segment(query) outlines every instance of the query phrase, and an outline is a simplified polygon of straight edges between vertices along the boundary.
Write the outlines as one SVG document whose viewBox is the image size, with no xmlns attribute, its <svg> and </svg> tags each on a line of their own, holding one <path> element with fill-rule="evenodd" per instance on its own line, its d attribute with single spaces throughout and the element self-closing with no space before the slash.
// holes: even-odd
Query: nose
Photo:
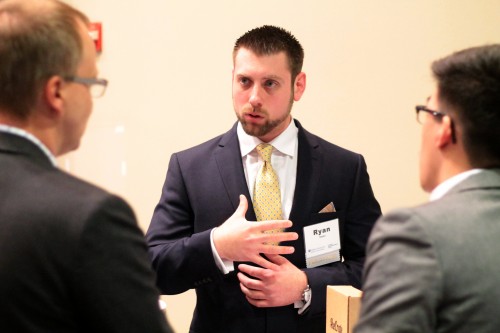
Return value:
<svg viewBox="0 0 500 333">
<path fill-rule="evenodd" d="M 257 84 L 253 86 L 250 96 L 249 101 L 249 102 L 252 106 L 254 109 L 263 107 L 262 106 L 262 100 L 261 93 L 262 95 L 261 87 Z"/>
</svg>

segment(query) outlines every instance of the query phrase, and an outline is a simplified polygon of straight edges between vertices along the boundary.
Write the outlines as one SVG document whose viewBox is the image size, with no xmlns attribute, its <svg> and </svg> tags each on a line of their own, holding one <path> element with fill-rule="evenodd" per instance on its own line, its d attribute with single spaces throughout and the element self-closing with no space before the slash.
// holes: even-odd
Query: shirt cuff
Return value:
<svg viewBox="0 0 500 333">
<path fill-rule="evenodd" d="M 213 228 L 210 234 L 210 240 L 213 257 L 219 270 L 224 274 L 227 274 L 233 271 L 234 271 L 234 263 L 233 261 L 221 259 L 216 249 L 213 239 L 213 235 L 214 231 L 217 228 Z"/>
<path fill-rule="evenodd" d="M 304 302 L 301 300 L 294 302 L 294 308 L 298 309 L 298 314 L 301 315 L 308 309 L 311 303 L 312 296 L 312 292 L 311 295 L 311 296 L 307 302 Z"/>
</svg>

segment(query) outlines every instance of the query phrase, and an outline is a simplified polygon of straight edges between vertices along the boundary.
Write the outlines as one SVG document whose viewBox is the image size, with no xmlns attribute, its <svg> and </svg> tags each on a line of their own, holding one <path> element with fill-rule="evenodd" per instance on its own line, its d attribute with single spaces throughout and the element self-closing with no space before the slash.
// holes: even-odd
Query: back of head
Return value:
<svg viewBox="0 0 500 333">
<path fill-rule="evenodd" d="M 470 163 L 474 167 L 488 168 L 500 167 L 500 137 L 499 133 L 500 123 L 500 44 L 495 44 L 462 50 L 442 59 L 435 61 L 432 65 L 432 70 L 437 81 L 440 101 L 450 115 L 456 122 L 462 133 L 461 138 Z"/>
<path fill-rule="evenodd" d="M 87 25 L 89 21 L 85 15 L 64 3 L 57 0 L 1 0 L 0 5 L 0 112 L 6 113 L 18 119 L 26 119 L 33 108 L 40 94 L 45 82 L 53 75 L 73 75 L 80 61 L 82 50 L 82 44 L 78 29 L 78 20 Z"/>
<path fill-rule="evenodd" d="M 292 82 L 294 81 L 296 76 L 301 72 L 304 58 L 304 50 L 296 38 L 289 32 L 282 28 L 268 25 L 264 25 L 264 26 L 252 29 L 236 40 L 233 52 L 233 60 L 239 48 L 245 48 L 250 50 L 254 53 L 259 56 L 276 54 L 284 51 L 289 61 L 289 66 L 292 76 Z"/>
</svg>

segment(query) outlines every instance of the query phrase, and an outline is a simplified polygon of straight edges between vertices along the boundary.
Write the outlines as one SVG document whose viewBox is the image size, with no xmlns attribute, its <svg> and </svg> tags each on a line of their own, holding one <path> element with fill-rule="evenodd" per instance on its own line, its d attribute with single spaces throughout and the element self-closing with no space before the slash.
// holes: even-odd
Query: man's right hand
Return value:
<svg viewBox="0 0 500 333">
<path fill-rule="evenodd" d="M 240 203 L 234 214 L 220 226 L 215 229 L 213 235 L 213 239 L 217 252 L 222 259 L 233 261 L 249 261 L 261 266 L 270 263 L 259 254 L 290 254 L 294 252 L 294 247 L 290 246 L 271 245 L 271 243 L 278 243 L 286 241 L 290 241 L 298 239 L 298 234 L 294 232 L 285 232 L 285 231 L 270 233 L 265 232 L 280 229 L 285 229 L 292 226 L 292 222 L 288 220 L 275 220 L 252 222 L 246 220 L 245 215 L 248 208 L 248 201 L 244 195 L 240 195 Z"/>
</svg>

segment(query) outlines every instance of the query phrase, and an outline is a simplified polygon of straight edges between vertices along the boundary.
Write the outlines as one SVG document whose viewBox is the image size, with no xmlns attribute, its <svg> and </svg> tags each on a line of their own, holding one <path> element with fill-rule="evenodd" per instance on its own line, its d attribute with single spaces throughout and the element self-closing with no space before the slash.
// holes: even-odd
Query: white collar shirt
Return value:
<svg viewBox="0 0 500 333">
<path fill-rule="evenodd" d="M 0 124 L 0 132 L 8 133 L 22 137 L 30 141 L 38 147 L 49 159 L 53 166 L 57 167 L 57 162 L 55 157 L 50 151 L 40 140 L 30 133 L 22 129 L 16 127 Z"/>
<path fill-rule="evenodd" d="M 434 201 L 440 199 L 454 187 L 463 181 L 467 178 L 482 171 L 482 169 L 473 169 L 466 171 L 456 175 L 446 180 L 437 186 L 431 193 L 429 200 Z"/>
<path fill-rule="evenodd" d="M 283 219 L 288 219 L 291 211 L 296 182 L 298 147 L 298 129 L 292 119 L 286 130 L 273 140 L 268 143 L 274 147 L 271 157 L 271 165 L 277 174 L 279 179 L 281 196 L 283 213 Z M 253 195 L 254 186 L 257 174 L 263 162 L 255 148 L 263 141 L 244 132 L 240 122 L 238 123 L 237 132 L 240 148 L 242 161 L 247 184 L 252 199 Z"/>
</svg>

